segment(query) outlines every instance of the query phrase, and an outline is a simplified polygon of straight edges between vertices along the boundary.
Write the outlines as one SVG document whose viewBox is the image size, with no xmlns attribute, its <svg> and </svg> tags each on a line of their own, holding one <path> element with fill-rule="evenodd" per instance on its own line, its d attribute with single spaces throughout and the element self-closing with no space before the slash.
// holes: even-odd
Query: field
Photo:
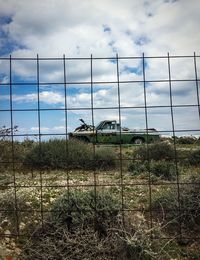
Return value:
<svg viewBox="0 0 200 260">
<path fill-rule="evenodd" d="M 1 239 L 0 252 L 3 260 L 7 256 L 14 256 L 18 259 L 155 259 L 199 259 L 200 203 L 199 191 L 200 181 L 200 147 L 198 142 L 190 144 L 176 143 L 176 153 L 174 153 L 174 143 L 162 142 L 140 146 L 96 146 L 75 142 L 66 142 L 62 140 L 53 140 L 40 144 L 27 140 L 21 143 L 15 141 L 13 147 L 11 141 L 3 140 L 0 144 L 4 151 L 1 156 L 1 166 L 0 185 L 1 189 L 0 200 L 1 213 L 0 218 L 0 227 Z"/>
</svg>

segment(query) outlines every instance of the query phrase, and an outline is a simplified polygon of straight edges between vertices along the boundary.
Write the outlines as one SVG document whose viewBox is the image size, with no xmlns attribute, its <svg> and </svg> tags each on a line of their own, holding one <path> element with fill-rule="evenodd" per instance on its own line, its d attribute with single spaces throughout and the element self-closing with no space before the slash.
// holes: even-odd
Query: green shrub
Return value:
<svg viewBox="0 0 200 260">
<path fill-rule="evenodd" d="M 44 142 L 37 143 L 33 148 L 26 156 L 24 160 L 24 164 L 34 169 L 86 169 L 106 169 L 115 166 L 116 162 L 114 161 L 115 156 L 114 152 L 105 148 L 100 149 L 96 151 L 96 156 L 94 153 L 92 145 L 84 143 L 80 141 L 76 140 L 64 140 L 55 139 Z"/>
<path fill-rule="evenodd" d="M 146 172 L 150 172 L 152 175 L 152 177 L 155 176 L 165 180 L 170 180 L 168 181 L 175 180 L 176 178 L 176 168 L 175 164 L 167 161 L 161 160 L 163 161 L 153 161 L 153 160 L 148 163 L 148 161 L 142 161 L 144 162 L 139 161 L 135 161 L 129 165 L 128 170 L 135 175 L 142 174 L 140 173 Z"/>
<path fill-rule="evenodd" d="M 152 210 L 160 211 L 162 220 L 164 219 L 165 223 L 169 223 L 168 226 L 176 230 L 180 223 L 182 227 L 182 231 L 187 231 L 185 232 L 191 231 L 200 230 L 200 199 L 199 192 L 200 174 L 192 174 L 192 175 L 184 179 L 185 184 L 180 184 L 180 196 L 179 200 L 180 204 L 180 210 L 179 212 L 178 194 L 177 187 L 174 186 L 164 190 L 154 197 L 152 201 Z M 159 213 L 156 214 L 159 215 Z"/>
<path fill-rule="evenodd" d="M 194 136 L 182 136 L 178 138 L 177 137 L 176 143 L 181 144 L 193 144 L 197 143 L 198 139 Z"/>
<path fill-rule="evenodd" d="M 136 157 L 137 157 L 143 160 L 148 160 L 148 159 L 157 161 L 160 160 L 169 160 L 175 157 L 174 147 L 172 145 L 165 142 L 160 142 L 158 143 L 150 144 L 147 146 L 143 146 L 137 149 L 136 153 Z"/>
<path fill-rule="evenodd" d="M 150 164 L 150 172 L 157 177 L 161 178 L 162 179 L 171 181 L 176 179 L 176 167 L 174 163 L 172 163 L 165 161 L 152 161 Z"/>
<path fill-rule="evenodd" d="M 106 147 L 101 147 L 97 149 L 96 149 L 95 153 L 95 157 L 96 163 L 95 161 L 95 166 L 94 168 L 102 170 L 105 170 L 110 169 L 116 167 L 116 155 L 112 148 Z"/>
<path fill-rule="evenodd" d="M 56 201 L 55 202 L 52 208 L 51 218 L 53 222 L 59 225 L 67 225 L 69 229 L 75 230 L 80 228 L 84 228 L 89 226 L 93 226 L 95 219 L 96 225 L 95 227 L 99 233 L 106 232 L 107 227 L 112 223 L 117 223 L 117 218 L 119 214 L 121 206 L 120 202 L 115 199 L 110 193 L 106 192 L 98 192 L 96 195 L 94 191 L 85 192 L 87 191 L 79 191 L 68 194 L 68 193 L 65 194 Z"/>
<path fill-rule="evenodd" d="M 11 169 L 12 167 L 12 163 L 11 165 L 12 159 L 12 143 L 9 141 L 4 140 L 0 140 L 0 152 L 1 150 L 0 157 L 0 171 L 6 171 L 4 170 Z"/>
<path fill-rule="evenodd" d="M 135 175 L 141 174 L 142 173 L 148 171 L 148 163 L 147 161 L 143 162 L 139 161 L 133 161 L 133 163 L 132 161 L 128 167 L 128 171 L 129 171 Z"/>
<path fill-rule="evenodd" d="M 15 166 L 15 170 L 17 169 L 21 169 L 23 161 L 25 157 L 27 152 L 31 149 L 31 147 L 27 147 L 27 143 L 30 141 L 23 142 L 13 141 L 13 142 L 9 140 L 0 140 L 0 152 L 1 150 L 0 157 L 0 171 L 12 170 L 13 166 L 13 159 L 15 163 L 14 168 Z"/>
<path fill-rule="evenodd" d="M 196 150 L 195 150 L 191 152 L 188 156 L 188 160 L 189 164 L 195 166 L 199 166 L 200 164 L 200 149 Z"/>
</svg>

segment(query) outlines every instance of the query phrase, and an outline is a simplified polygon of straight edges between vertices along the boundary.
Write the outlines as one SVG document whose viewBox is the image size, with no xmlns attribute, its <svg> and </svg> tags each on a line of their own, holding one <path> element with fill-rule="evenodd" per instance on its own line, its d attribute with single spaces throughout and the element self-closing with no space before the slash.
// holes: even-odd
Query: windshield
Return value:
<svg viewBox="0 0 200 260">
<path fill-rule="evenodd" d="M 96 129 L 100 129 L 102 125 L 104 122 L 105 121 L 101 121 L 98 125 L 97 123 Z"/>
</svg>

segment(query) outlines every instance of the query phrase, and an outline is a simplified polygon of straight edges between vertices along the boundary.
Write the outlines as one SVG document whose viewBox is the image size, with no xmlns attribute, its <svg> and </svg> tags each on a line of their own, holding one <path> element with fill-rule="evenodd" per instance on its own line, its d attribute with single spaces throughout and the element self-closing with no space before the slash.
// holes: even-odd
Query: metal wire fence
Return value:
<svg viewBox="0 0 200 260">
<path fill-rule="evenodd" d="M 94 218 L 97 211 L 97 205 L 98 193 L 103 190 L 109 190 L 121 203 L 120 212 L 125 227 L 127 216 L 133 216 L 138 212 L 142 213 L 148 224 L 149 229 L 153 229 L 161 219 L 168 216 L 168 212 L 174 211 L 179 222 L 175 222 L 176 236 L 199 239 L 197 233 L 186 233 L 183 227 L 183 212 L 187 211 L 194 216 L 199 211 L 199 207 L 190 205 L 183 201 L 186 186 L 194 190 L 199 188 L 200 183 L 191 179 L 185 179 L 181 176 L 190 176 L 194 172 L 199 173 L 198 167 L 190 166 L 186 161 L 193 150 L 198 150 L 198 138 L 200 130 L 199 72 L 200 68 L 200 56 L 195 54 L 191 56 L 147 56 L 143 55 L 136 57 L 109 57 L 105 58 L 91 57 L 74 58 L 65 56 L 58 58 L 43 58 L 38 56 L 34 58 L 22 58 L 16 57 L 0 58 L 1 126 L 10 129 L 6 134 L 1 130 L 2 155 L 8 149 L 9 158 L 1 157 L 1 173 L 2 179 L 0 188 L 2 193 L 1 206 L 2 223 L 9 226 L 3 219 L 14 219 L 13 226 L 8 234 L 2 231 L 1 237 L 10 237 L 31 236 L 30 232 L 21 225 L 30 214 L 38 216 L 30 220 L 44 227 L 47 214 L 51 211 L 51 203 L 54 199 L 55 195 L 53 191 L 58 195 L 65 191 L 69 194 L 75 190 L 93 190 L 95 195 L 94 206 Z M 120 126 L 118 134 L 120 142 L 113 145 L 103 142 L 104 149 L 112 149 L 116 152 L 116 156 L 113 160 L 117 162 L 116 168 L 102 171 L 100 166 L 103 160 L 95 157 L 100 145 L 97 139 L 90 144 L 94 157 L 84 160 L 99 161 L 99 168 L 87 170 L 82 170 L 79 164 L 79 170 L 66 166 L 62 171 L 48 169 L 24 170 L 18 166 L 23 164 L 22 158 L 18 159 L 18 145 L 26 140 L 39 146 L 39 155 L 44 157 L 42 143 L 52 138 L 65 139 L 65 154 L 67 159 L 71 152 L 69 145 L 69 134 L 77 123 L 77 117 L 84 116 L 93 126 L 100 120 L 111 118 L 118 121 Z M 171 180 L 153 179 L 151 169 L 152 159 L 151 155 L 150 128 L 157 128 L 162 139 L 165 137 L 173 148 L 173 155 L 171 161 L 175 168 L 175 178 Z M 145 144 L 140 146 L 132 144 L 124 145 L 122 137 L 123 133 L 122 126 L 124 121 L 132 126 L 136 125 L 145 129 L 147 137 Z M 134 176 L 126 166 L 137 161 L 144 165 L 143 159 L 134 155 L 136 150 L 145 147 L 146 153 L 147 168 L 145 177 Z M 176 196 L 175 208 L 171 208 L 163 204 L 161 208 L 154 208 L 154 196 L 160 192 L 165 193 L 170 190 L 175 191 L 172 196 Z M 25 206 L 21 205 L 21 195 L 24 190 L 32 192 L 37 197 L 36 208 L 29 207 L 31 203 L 28 198 L 25 202 Z M 195 146 L 180 146 L 178 141 L 181 135 L 193 135 L 196 141 Z M 62 114 L 62 128 L 55 126 L 57 117 Z M 7 205 L 3 198 L 4 194 L 9 194 L 13 200 Z M 165 237 L 158 236 L 153 238 L 170 239 L 174 234 L 167 232 Z M 93 134 L 98 135 L 94 127 Z M 57 95 L 57 89 L 62 91 Z M 53 175 L 50 181 L 50 171 Z M 167 222 L 163 222 L 164 229 Z"/>
</svg>

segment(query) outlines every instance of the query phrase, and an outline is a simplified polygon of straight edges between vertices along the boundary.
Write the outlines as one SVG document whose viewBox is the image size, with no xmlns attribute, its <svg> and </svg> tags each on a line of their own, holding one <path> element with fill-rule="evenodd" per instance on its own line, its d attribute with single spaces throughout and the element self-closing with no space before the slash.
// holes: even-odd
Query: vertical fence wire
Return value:
<svg viewBox="0 0 200 260">
<path fill-rule="evenodd" d="M 68 106 L 67 101 L 67 93 L 68 95 L 67 88 L 67 77 L 66 66 L 66 62 L 65 53 L 63 56 L 63 66 L 64 72 L 63 70 L 64 82 L 64 103 L 65 111 L 64 109 L 65 115 L 65 157 L 66 161 L 68 161 L 69 153 L 68 136 L 68 114 L 67 110 Z M 69 203 L 70 197 L 69 180 L 69 173 L 68 162 L 66 166 L 67 180 L 67 191 L 68 205 Z"/>
<path fill-rule="evenodd" d="M 150 222 L 151 238 L 152 236 L 153 221 L 152 218 L 152 194 L 151 179 L 150 166 L 149 149 L 149 135 L 148 118 L 147 102 L 146 87 L 146 81 L 145 64 L 145 56 L 143 52 L 142 59 L 142 64 L 143 82 L 144 100 L 145 118 L 145 125 L 147 134 L 146 151 L 147 155 L 148 169 L 148 180 L 149 198 L 149 210 Z"/>
<path fill-rule="evenodd" d="M 121 195 L 122 213 L 122 224 L 125 225 L 124 207 L 124 189 L 123 176 L 122 153 L 122 128 L 121 111 L 121 102 L 120 85 L 120 80 L 119 63 L 119 59 L 118 54 L 116 54 L 116 58 L 117 74 L 117 87 L 118 105 L 118 115 L 120 130 L 119 134 L 120 138 L 119 148 L 120 148 L 119 154 L 120 164 L 120 179 L 121 191 Z"/>
<path fill-rule="evenodd" d="M 197 68 L 196 58 L 196 54 L 194 51 L 194 62 L 195 76 L 196 89 L 197 101 L 198 108 L 199 118 L 200 120 L 200 106 L 199 91 L 198 77 Z"/>
<path fill-rule="evenodd" d="M 10 74 L 10 111 L 10 119 L 11 129 L 11 133 L 12 157 L 12 171 L 13 175 L 14 193 L 14 216 L 15 218 L 17 235 L 19 236 L 19 212 L 17 200 L 17 188 L 16 179 L 15 162 L 15 151 L 14 140 L 14 136 L 13 127 L 14 129 L 13 120 L 13 102 L 12 85 L 12 58 L 10 54 L 9 64 Z"/>
<path fill-rule="evenodd" d="M 95 126 L 94 125 L 94 97 L 93 80 L 93 57 L 91 53 L 90 60 L 90 93 L 91 111 L 91 116 L 92 126 Z M 97 178 L 96 169 L 94 169 L 93 172 L 94 190 L 94 228 L 96 228 L 97 220 Z M 92 140 L 93 138 L 92 148 L 93 146 L 93 157 L 92 159 L 94 163 L 96 159 L 95 158 L 96 150 L 95 146 L 97 139 L 97 135 L 96 135 L 94 127 L 93 127 L 92 132 L 93 136 Z"/>
<path fill-rule="evenodd" d="M 40 71 L 39 60 L 39 56 L 37 53 L 37 103 L 38 121 L 38 128 L 39 146 L 39 155 L 38 157 L 40 161 L 41 151 L 41 141 L 42 143 L 41 136 L 41 119 L 40 110 L 41 112 L 40 105 Z M 43 201 L 43 178 L 42 176 L 43 172 L 41 168 L 39 172 L 40 180 L 40 200 L 41 218 L 42 227 L 44 230 L 44 223 Z"/>
<path fill-rule="evenodd" d="M 180 180 L 178 164 L 177 149 L 176 144 L 176 140 L 175 136 L 176 136 L 175 126 L 174 119 L 173 104 L 172 95 L 173 97 L 172 90 L 171 72 L 170 60 L 170 56 L 168 52 L 168 70 L 169 82 L 170 100 L 170 105 L 171 119 L 173 136 L 174 154 L 174 159 L 176 170 L 176 179 L 177 191 L 178 209 L 178 216 L 180 221 L 179 222 L 179 233 L 180 237 L 182 236 L 182 232 L 181 217 L 181 210 L 180 193 Z"/>
</svg>

